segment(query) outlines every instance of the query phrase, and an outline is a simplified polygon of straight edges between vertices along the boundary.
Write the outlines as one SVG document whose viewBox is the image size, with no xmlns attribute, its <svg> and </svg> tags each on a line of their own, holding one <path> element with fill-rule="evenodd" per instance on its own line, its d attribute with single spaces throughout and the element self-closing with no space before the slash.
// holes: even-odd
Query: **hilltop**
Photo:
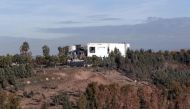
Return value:
<svg viewBox="0 0 190 109">
<path fill-rule="evenodd" d="M 22 97 L 24 92 L 28 93 L 33 92 L 34 94 L 31 98 L 23 97 L 21 100 L 21 104 L 22 108 L 26 109 L 35 108 L 40 108 L 43 103 L 45 102 L 49 102 L 49 101 L 51 97 L 56 95 L 60 92 L 64 92 L 70 94 L 68 93 L 78 94 L 78 97 L 75 97 L 71 96 L 71 99 L 75 101 L 72 102 L 76 102 L 76 101 L 82 93 L 84 93 L 88 85 L 89 84 L 93 82 L 104 85 L 117 84 L 121 86 L 128 84 L 132 85 L 136 85 L 141 83 L 137 83 L 118 72 L 119 71 L 113 70 L 109 70 L 95 71 L 94 69 L 76 68 L 65 68 L 61 70 L 57 69 L 48 69 L 43 72 L 38 72 L 35 77 L 29 78 L 22 80 L 25 84 L 22 90 L 18 91 L 18 95 L 21 94 Z"/>
</svg>

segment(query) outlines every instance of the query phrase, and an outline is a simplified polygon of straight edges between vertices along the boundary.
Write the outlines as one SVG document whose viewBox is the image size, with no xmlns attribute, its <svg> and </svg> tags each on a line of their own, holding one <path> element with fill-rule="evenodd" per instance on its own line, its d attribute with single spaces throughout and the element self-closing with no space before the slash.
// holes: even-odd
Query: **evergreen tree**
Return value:
<svg viewBox="0 0 190 109">
<path fill-rule="evenodd" d="M 46 45 L 45 44 L 42 48 L 44 58 L 45 57 L 49 57 L 50 55 L 50 48 Z"/>
</svg>

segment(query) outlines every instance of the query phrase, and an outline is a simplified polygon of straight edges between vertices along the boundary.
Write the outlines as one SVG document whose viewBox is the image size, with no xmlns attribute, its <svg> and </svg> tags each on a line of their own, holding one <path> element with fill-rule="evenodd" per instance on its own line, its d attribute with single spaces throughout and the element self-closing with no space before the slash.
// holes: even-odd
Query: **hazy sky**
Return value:
<svg viewBox="0 0 190 109">
<path fill-rule="evenodd" d="M 138 23 L 145 22 L 146 18 L 151 17 L 173 18 L 174 17 L 190 17 L 190 0 L 0 0 L 0 36 L 22 37 L 31 38 L 44 38 L 67 37 L 70 35 L 62 33 L 58 34 L 41 32 L 40 29 L 45 28 L 57 28 L 68 27 L 89 26 L 96 26 L 113 25 L 134 24 Z"/>
</svg>

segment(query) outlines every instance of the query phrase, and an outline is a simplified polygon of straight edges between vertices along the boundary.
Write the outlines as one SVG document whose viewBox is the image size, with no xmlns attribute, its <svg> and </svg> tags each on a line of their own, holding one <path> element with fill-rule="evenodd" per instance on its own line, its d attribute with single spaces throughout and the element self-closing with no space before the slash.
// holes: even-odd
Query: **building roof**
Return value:
<svg viewBox="0 0 190 109">
<path fill-rule="evenodd" d="M 86 45 L 93 44 L 130 44 L 128 43 L 89 43 Z"/>
</svg>

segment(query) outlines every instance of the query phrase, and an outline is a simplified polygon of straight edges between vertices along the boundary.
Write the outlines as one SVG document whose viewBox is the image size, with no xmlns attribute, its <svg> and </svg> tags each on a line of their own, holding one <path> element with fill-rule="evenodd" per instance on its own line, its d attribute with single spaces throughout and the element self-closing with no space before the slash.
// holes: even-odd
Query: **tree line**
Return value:
<svg viewBox="0 0 190 109">
<path fill-rule="evenodd" d="M 168 97 L 168 99 L 175 99 L 183 94 L 186 94 L 190 92 L 187 90 L 190 84 L 190 50 L 170 51 L 161 51 L 155 52 L 151 50 L 128 50 L 126 53 L 126 57 L 122 57 L 120 52 L 118 52 L 120 51 L 116 49 L 107 57 L 102 59 L 98 57 L 95 56 L 89 59 L 89 60 L 95 68 L 97 67 L 109 69 L 116 69 L 121 72 L 125 75 L 135 80 L 144 81 L 154 84 L 159 87 L 166 91 L 166 93 Z"/>
<path fill-rule="evenodd" d="M 128 49 L 124 58 L 118 49 L 116 49 L 110 53 L 108 57 L 101 58 L 96 56 L 84 58 L 86 64 L 90 64 L 93 68 L 114 69 L 118 70 L 125 75 L 135 80 L 143 81 L 147 81 L 161 88 L 166 91 L 167 98 L 170 100 L 174 100 L 178 97 L 185 93 L 190 93 L 186 90 L 190 85 L 190 50 L 183 49 L 179 51 L 157 51 L 157 52 L 150 50 L 142 50 L 144 49 L 136 50 L 132 50 Z M 33 68 L 40 66 L 53 67 L 58 64 L 62 65 L 66 65 L 69 58 L 67 55 L 68 53 L 68 46 L 62 47 L 58 47 L 59 54 L 55 55 L 50 55 L 50 48 L 46 45 L 42 46 L 43 55 L 41 56 L 32 57 L 32 52 L 30 51 L 30 47 L 28 42 L 24 42 L 20 47 L 20 54 L 0 56 L 0 88 L 5 88 L 12 85 L 17 87 L 16 79 L 23 78 L 27 78 L 33 76 Z M 88 106 L 95 106 L 95 102 L 93 96 L 93 90 L 87 89 L 87 94 L 89 93 L 91 94 L 84 99 L 90 99 Z M 65 102 L 68 100 L 64 98 Z"/>
<path fill-rule="evenodd" d="M 39 67 L 39 66 L 52 67 L 56 66 L 57 64 L 64 65 L 65 65 L 67 61 L 67 57 L 68 47 L 58 47 L 59 53 L 58 55 L 50 55 L 50 48 L 46 45 L 42 46 L 42 50 L 43 54 L 42 56 L 38 56 L 34 57 L 33 58 L 32 53 L 30 50 L 30 46 L 28 42 L 23 42 L 21 46 L 20 47 L 20 54 L 11 55 L 9 54 L 2 56 L 0 56 L 0 89 L 5 89 L 8 87 L 14 86 L 14 88 L 17 88 L 18 84 L 16 81 L 21 78 L 28 78 L 32 76 L 34 74 L 33 69 Z"/>
</svg>

